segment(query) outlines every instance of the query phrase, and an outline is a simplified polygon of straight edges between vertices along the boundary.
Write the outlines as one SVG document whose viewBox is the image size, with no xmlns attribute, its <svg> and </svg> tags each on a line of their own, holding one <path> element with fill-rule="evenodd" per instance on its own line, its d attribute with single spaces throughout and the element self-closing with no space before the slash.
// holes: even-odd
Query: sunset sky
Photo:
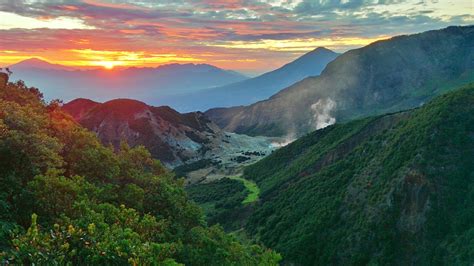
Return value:
<svg viewBox="0 0 474 266">
<path fill-rule="evenodd" d="M 37 57 L 53 63 L 82 67 L 156 66 L 167 63 L 205 63 L 253 74 L 276 68 L 302 54 L 322 45 L 340 52 L 395 35 L 419 32 L 454 25 L 474 24 L 474 0 L 273 0 L 148 0 L 136 1 L 114 0 L 0 0 L 0 66 L 6 66 L 31 57 Z"/>
</svg>

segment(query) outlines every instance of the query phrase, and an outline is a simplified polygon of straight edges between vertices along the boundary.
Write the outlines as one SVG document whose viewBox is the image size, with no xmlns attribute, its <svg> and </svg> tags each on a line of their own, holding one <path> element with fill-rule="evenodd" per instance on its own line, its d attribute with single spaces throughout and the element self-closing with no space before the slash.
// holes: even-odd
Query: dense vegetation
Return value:
<svg viewBox="0 0 474 266">
<path fill-rule="evenodd" d="M 305 265 L 473 265 L 474 256 L 474 83 L 465 87 L 439 97 L 418 109 L 339 124 L 311 133 L 246 169 L 244 177 L 255 181 L 262 190 L 260 202 L 246 224 L 247 231 L 269 246 L 282 253 L 285 261 Z"/>
<path fill-rule="evenodd" d="M 213 165 L 217 165 L 217 163 L 210 159 L 202 159 L 191 163 L 185 164 L 179 166 L 174 168 L 173 170 L 176 176 L 180 177 L 184 177 L 185 176 L 189 173 L 196 170 L 205 168 Z"/>
<path fill-rule="evenodd" d="M 131 148 L 124 142 L 116 153 L 111 147 L 103 147 L 95 136 L 75 123 L 69 115 L 63 113 L 58 102 L 45 103 L 40 92 L 36 89 L 27 87 L 23 82 L 17 82 L 0 91 L 0 264 L 60 264 L 88 265 L 93 264 L 120 265 L 124 264 L 143 265 L 274 265 L 280 259 L 279 255 L 258 245 L 243 245 L 217 226 L 207 227 L 200 209 L 188 199 L 183 187 L 182 181 L 178 180 L 157 161 L 152 159 L 149 152 L 142 147 Z"/>
<path fill-rule="evenodd" d="M 225 230 L 231 231 L 236 230 L 241 228 L 243 219 L 242 215 L 245 215 L 245 207 L 243 204 L 249 194 L 249 192 L 241 181 L 228 178 L 225 178 L 208 183 L 191 185 L 186 189 L 189 194 L 190 198 L 200 205 L 203 209 L 209 224 L 221 224 Z"/>
</svg>

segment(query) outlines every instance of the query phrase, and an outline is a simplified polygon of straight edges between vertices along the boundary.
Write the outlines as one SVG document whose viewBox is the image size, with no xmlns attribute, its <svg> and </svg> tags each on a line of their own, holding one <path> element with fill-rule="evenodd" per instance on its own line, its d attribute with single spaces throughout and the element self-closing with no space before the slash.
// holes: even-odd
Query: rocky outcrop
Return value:
<svg viewBox="0 0 474 266">
<path fill-rule="evenodd" d="M 157 107 L 149 106 L 142 102 L 128 99 L 118 99 L 103 103 L 99 103 L 86 99 L 77 99 L 64 105 L 63 109 L 71 115 L 81 125 L 96 133 L 100 140 L 106 145 L 112 144 L 117 149 L 120 145 L 121 141 L 125 141 L 131 146 L 143 145 L 149 150 L 154 158 L 158 159 L 171 168 L 185 164 L 191 164 L 205 159 L 211 160 L 216 167 L 232 174 L 233 169 L 242 166 L 233 159 L 243 154 L 249 154 L 247 163 L 251 163 L 269 153 L 275 148 L 271 146 L 271 140 L 227 133 L 222 130 L 201 112 L 195 112 L 182 114 L 167 106 Z M 214 174 L 213 169 L 209 169 L 206 175 L 200 175 L 194 179 L 199 180 L 209 174 Z"/>
<path fill-rule="evenodd" d="M 130 146 L 144 145 L 152 153 L 153 157 L 159 159 L 168 166 L 172 167 L 183 163 L 189 160 L 199 158 L 217 141 L 222 138 L 223 132 L 201 113 L 195 113 L 181 114 L 168 107 L 152 107 L 138 101 L 126 99 L 113 100 L 102 104 L 84 99 L 79 99 L 66 104 L 62 107 L 73 116 L 80 124 L 96 133 L 101 141 L 105 144 L 111 144 L 115 147 L 119 147 L 121 140 L 126 141 Z"/>
</svg>

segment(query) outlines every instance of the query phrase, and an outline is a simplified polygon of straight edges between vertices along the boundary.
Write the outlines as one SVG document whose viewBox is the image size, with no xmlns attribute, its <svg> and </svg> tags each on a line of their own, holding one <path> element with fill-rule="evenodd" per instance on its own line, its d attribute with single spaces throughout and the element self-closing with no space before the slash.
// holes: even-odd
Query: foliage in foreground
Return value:
<svg viewBox="0 0 474 266">
<path fill-rule="evenodd" d="M 44 103 L 41 93 L 37 89 L 29 88 L 21 81 L 0 91 L 0 263 L 27 264 L 69 264 L 80 265 L 89 264 L 138 265 L 276 265 L 280 259 L 279 255 L 258 245 L 243 245 L 217 226 L 207 227 L 200 209 L 188 199 L 183 187 L 183 182 L 175 179 L 158 161 L 152 159 L 149 152 L 142 147 L 130 148 L 124 143 L 116 153 L 111 147 L 103 147 L 94 135 L 79 126 L 67 115 L 62 112 L 58 102 Z"/>
</svg>

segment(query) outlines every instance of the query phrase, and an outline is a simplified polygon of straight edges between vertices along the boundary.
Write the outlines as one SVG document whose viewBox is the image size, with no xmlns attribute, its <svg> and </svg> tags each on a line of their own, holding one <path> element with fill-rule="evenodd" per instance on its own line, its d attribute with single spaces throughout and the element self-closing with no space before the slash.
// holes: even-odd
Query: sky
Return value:
<svg viewBox="0 0 474 266">
<path fill-rule="evenodd" d="M 174 0 L 140 0 L 136 1 L 116 0 L 0 0 L 0 66 L 6 66 L 28 58 L 35 57 L 54 63 L 77 67 L 102 67 L 110 69 L 114 67 L 151 67 L 171 63 L 205 63 L 250 74 L 260 73 L 276 68 L 317 47 L 323 46 L 338 52 L 342 52 L 397 35 L 413 33 L 455 25 L 465 25 L 474 24 L 474 0 Z"/>
</svg>

